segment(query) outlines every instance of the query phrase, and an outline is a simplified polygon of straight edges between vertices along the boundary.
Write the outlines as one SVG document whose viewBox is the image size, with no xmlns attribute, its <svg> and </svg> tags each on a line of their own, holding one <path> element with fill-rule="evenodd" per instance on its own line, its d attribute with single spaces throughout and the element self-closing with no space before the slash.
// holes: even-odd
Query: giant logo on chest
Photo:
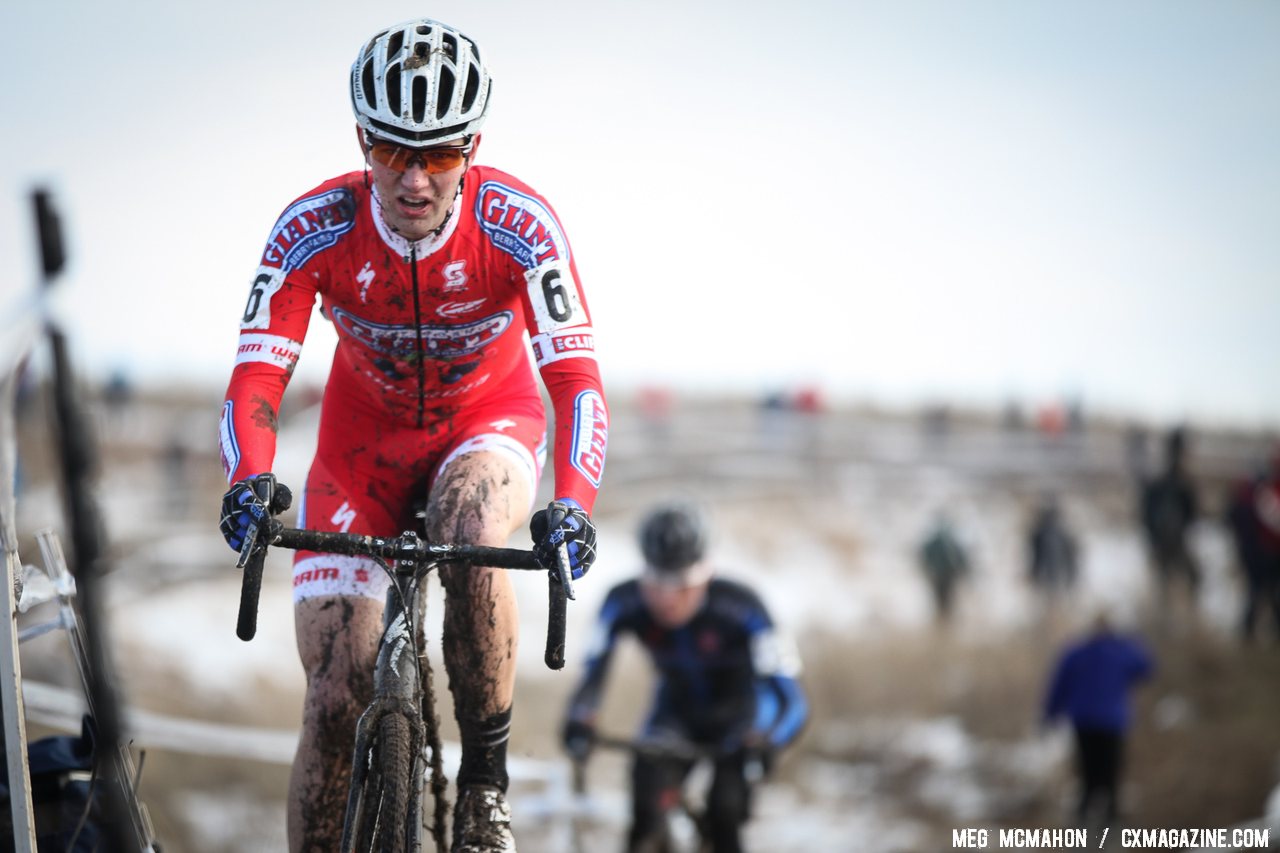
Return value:
<svg viewBox="0 0 1280 853">
<path fill-rule="evenodd" d="M 468 356 L 480 351 L 503 334 L 513 323 L 513 312 L 503 311 L 470 323 L 458 325 L 422 325 L 416 328 L 412 325 L 381 324 L 366 320 L 335 305 L 332 309 L 332 319 L 340 334 L 358 341 L 370 349 L 382 355 L 403 359 L 412 357 L 418 350 L 420 339 L 423 355 L 429 358 L 446 359 Z"/>
<path fill-rule="evenodd" d="M 340 236 L 350 230 L 355 224 L 355 203 L 352 193 L 346 189 L 336 189 L 297 201 L 282 214 L 270 236 L 261 261 L 262 266 L 273 267 L 288 271 L 300 267 L 316 253 L 335 244 Z"/>
<path fill-rule="evenodd" d="M 555 218 L 547 207 L 538 199 L 495 181 L 488 181 L 480 186 L 476 198 L 476 219 L 495 246 L 511 255 L 525 268 L 532 269 L 552 260 L 569 258 L 568 245 Z"/>
</svg>

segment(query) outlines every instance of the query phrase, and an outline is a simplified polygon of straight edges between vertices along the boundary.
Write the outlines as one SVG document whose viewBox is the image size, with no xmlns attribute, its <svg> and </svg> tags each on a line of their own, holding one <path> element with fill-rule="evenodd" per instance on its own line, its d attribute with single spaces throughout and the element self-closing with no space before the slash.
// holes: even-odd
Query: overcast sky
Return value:
<svg viewBox="0 0 1280 853">
<path fill-rule="evenodd" d="M 223 383 L 233 362 L 237 324 L 264 239 L 285 204 L 321 181 L 359 166 L 345 76 L 359 46 L 379 28 L 424 13 L 461 27 L 482 44 L 497 82 L 479 159 L 519 175 L 551 200 L 570 237 L 595 317 L 606 384 L 620 390 L 653 380 L 691 389 L 764 389 L 814 381 L 838 397 L 904 402 L 943 397 L 996 404 L 1014 395 L 1029 403 L 1073 393 L 1093 407 L 1163 419 L 1189 417 L 1280 426 L 1280 4 L 1269 0 L 1057 2 L 926 0 L 748 2 L 342 2 L 98 3 L 64 0 L 4 9 L 0 43 L 12 74 L 4 90 L 0 169 L 0 279 L 5 307 L 36 279 L 26 194 L 37 181 L 51 185 L 63 210 L 73 258 L 58 301 L 81 361 L 101 372 L 120 366 L 141 377 Z M 334 338 L 316 322 L 302 355 L 301 378 L 322 382 Z"/>
</svg>

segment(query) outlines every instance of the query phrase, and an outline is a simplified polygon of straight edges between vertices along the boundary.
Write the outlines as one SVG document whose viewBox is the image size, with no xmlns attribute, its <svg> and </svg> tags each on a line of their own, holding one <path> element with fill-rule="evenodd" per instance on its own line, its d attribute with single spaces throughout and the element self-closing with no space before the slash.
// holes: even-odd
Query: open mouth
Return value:
<svg viewBox="0 0 1280 853">
<path fill-rule="evenodd" d="M 430 204 L 429 200 L 414 198 L 403 196 L 398 196 L 397 200 L 402 209 L 407 213 L 412 214 L 420 214 L 426 212 Z"/>
</svg>

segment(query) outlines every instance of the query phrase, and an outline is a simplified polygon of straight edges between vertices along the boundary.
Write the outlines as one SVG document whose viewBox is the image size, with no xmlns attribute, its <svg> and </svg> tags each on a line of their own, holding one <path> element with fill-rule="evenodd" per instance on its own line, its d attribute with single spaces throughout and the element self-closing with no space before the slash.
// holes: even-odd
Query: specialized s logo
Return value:
<svg viewBox="0 0 1280 853">
<path fill-rule="evenodd" d="M 372 267 L 372 262 L 367 261 L 356 276 L 356 281 L 361 284 L 359 295 L 362 303 L 367 302 L 367 292 L 377 276 Z"/>
<path fill-rule="evenodd" d="M 428 358 L 447 359 L 467 356 L 480 351 L 507 330 L 513 322 L 513 312 L 504 311 L 471 323 L 460 325 L 422 325 L 418 331 L 412 325 L 385 325 L 367 321 L 335 305 L 332 309 L 333 321 L 340 333 L 351 337 L 378 353 L 403 359 L 411 357 L 416 349 L 419 331 L 423 342 L 424 353 Z"/>
<path fill-rule="evenodd" d="M 607 444 L 608 415 L 604 400 L 598 392 L 591 390 L 580 392 L 575 400 L 571 464 L 590 481 L 595 488 L 600 488 Z"/>
<path fill-rule="evenodd" d="M 301 266 L 316 253 L 335 244 L 340 236 L 355 225 L 355 203 L 351 191 L 344 189 L 336 189 L 305 198 L 291 205 L 281 216 L 271 234 L 262 258 L 261 265 L 287 271 Z"/>
<path fill-rule="evenodd" d="M 524 267 L 532 269 L 552 260 L 562 259 L 567 263 L 569 259 L 568 245 L 553 214 L 540 200 L 495 181 L 487 181 L 479 188 L 476 198 L 476 215 L 480 225 L 495 246 L 511 255 Z"/>
</svg>

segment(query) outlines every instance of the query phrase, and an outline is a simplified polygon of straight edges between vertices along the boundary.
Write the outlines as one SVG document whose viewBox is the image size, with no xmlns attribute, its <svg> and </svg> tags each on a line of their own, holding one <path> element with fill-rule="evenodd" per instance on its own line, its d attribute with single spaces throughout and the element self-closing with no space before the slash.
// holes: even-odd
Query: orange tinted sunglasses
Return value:
<svg viewBox="0 0 1280 853">
<path fill-rule="evenodd" d="M 436 174 L 452 170 L 461 166 L 472 149 L 470 145 L 454 147 L 412 148 L 379 139 L 367 138 L 367 150 L 373 159 L 382 165 L 396 172 L 404 172 L 416 159 L 429 174 Z"/>
</svg>

